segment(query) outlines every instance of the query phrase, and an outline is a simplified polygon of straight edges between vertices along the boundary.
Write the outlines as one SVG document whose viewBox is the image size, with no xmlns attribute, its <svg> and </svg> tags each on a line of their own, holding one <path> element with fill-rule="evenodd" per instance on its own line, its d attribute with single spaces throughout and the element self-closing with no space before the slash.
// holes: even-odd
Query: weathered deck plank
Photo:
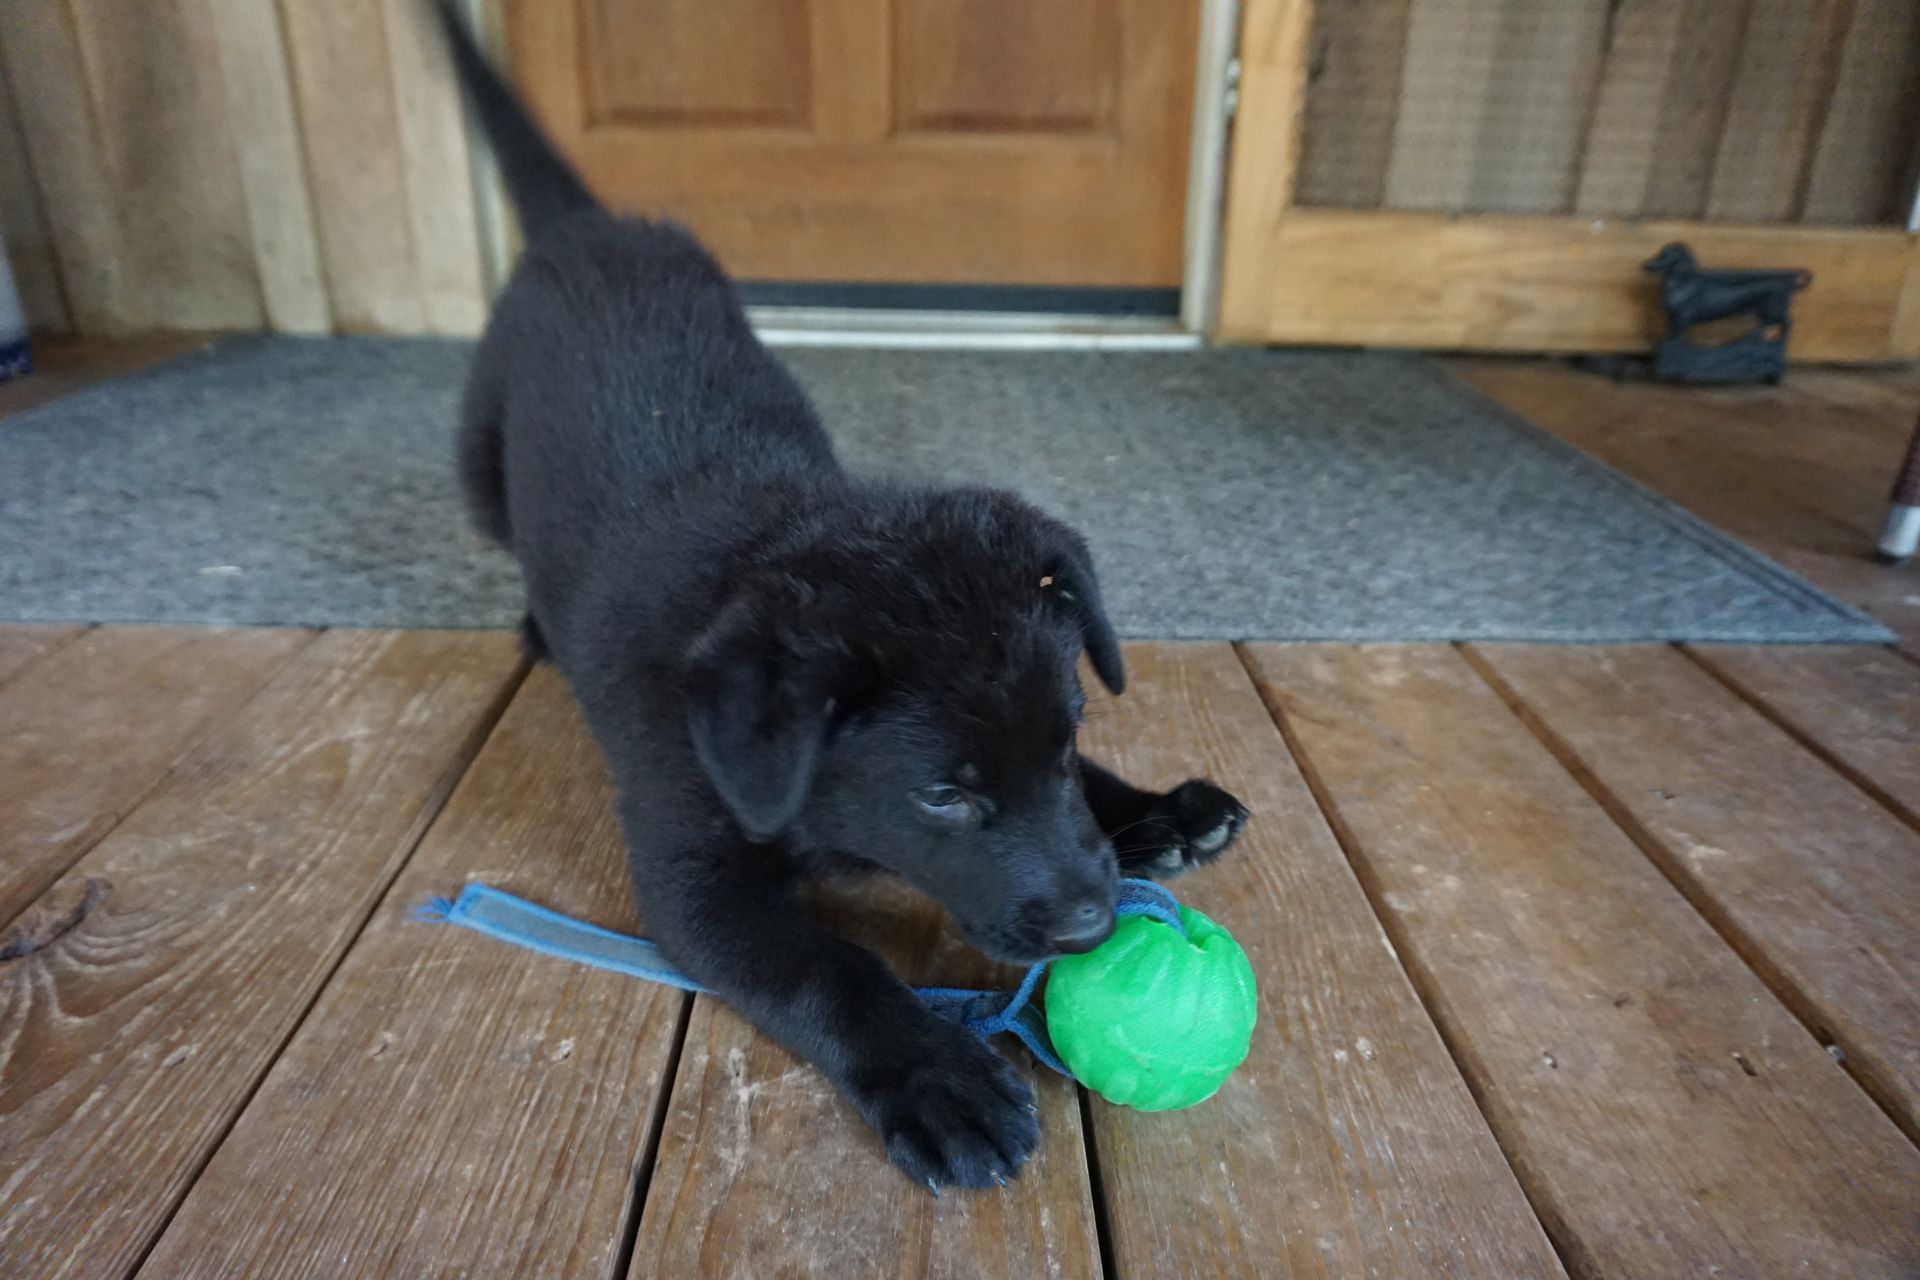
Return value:
<svg viewBox="0 0 1920 1280">
<path fill-rule="evenodd" d="M 85 627 L 39 624 L 0 624 L 0 683 L 4 683 L 47 654 L 76 638 L 85 631 Z"/>
<path fill-rule="evenodd" d="M 235 712 L 273 673 L 312 639 L 310 631 L 117 627 L 97 629 L 46 656 L 26 677 L 0 689 L 0 857 L 0 926 L 18 915 L 119 821 L 210 728 Z"/>
<path fill-rule="evenodd" d="M 1213 1098 L 1189 1110 L 1149 1115 L 1093 1102 L 1095 1148 L 1118 1272 L 1126 1276 L 1548 1276 L 1562 1274 L 1553 1251 L 1325 823 L 1239 659 L 1228 645 L 1132 645 L 1128 695 L 1094 708 L 1085 738 L 1088 751 L 1146 785 L 1169 786 L 1202 772 L 1239 794 L 1255 812 L 1239 848 L 1173 886 L 1184 900 L 1228 927 L 1245 946 L 1260 982 L 1262 1016 L 1248 1061 Z"/>
<path fill-rule="evenodd" d="M 1026 1068 L 1041 1109 L 1042 1138 L 1036 1155 L 1009 1188 L 985 1192 L 950 1191 L 937 1199 L 889 1165 L 879 1140 L 819 1072 L 800 1062 L 718 1002 L 703 996 L 696 1000 L 628 1280 L 665 1276 L 738 1277 L 819 1275 L 848 1280 L 877 1276 L 978 1277 L 1097 1277 L 1100 1265 L 1077 1091 L 1038 1065 Z M 878 950 L 907 980 L 921 984 L 1002 985 L 1009 979 L 962 942 L 938 908 L 911 891 L 882 881 L 823 896 L 823 909 L 843 932 Z"/>
<path fill-rule="evenodd" d="M 1574 767 L 1586 774 L 1670 877 L 1822 1039 L 1843 1049 L 1849 1067 L 1910 1134 L 1920 1135 L 1920 836 L 1681 654 L 1667 647 L 1579 648 L 1499 645 L 1475 651 Z"/>
<path fill-rule="evenodd" d="M 515 640 L 501 633 L 329 633 L 314 640 L 232 719 L 188 754 L 134 812 L 60 882 L 80 906 L 70 926 L 38 951 L 0 964 L 0 1251 L 0 1276 L 121 1277 L 136 1263 L 283 1045 L 459 774 L 520 668 Z"/>
<path fill-rule="evenodd" d="M 1447 647 L 1258 646 L 1249 651 L 1271 704 L 1289 727 L 1405 960 L 1569 1269 L 1577 1275 L 1897 1275 L 1920 1251 L 1920 1223 L 1911 1212 L 1920 1186 L 1920 1155 L 1466 662 Z"/>
<path fill-rule="evenodd" d="M 475 879 L 615 929 L 636 928 L 605 772 L 558 673 L 543 667 L 530 676 L 444 810 L 187 1198 L 140 1275 L 194 1277 L 253 1274 L 295 1277 L 477 1275 L 612 1278 L 680 1025 L 683 993 L 529 952 L 467 930 L 412 920 L 413 907 Z"/>
<path fill-rule="evenodd" d="M 1717 674 L 1832 759 L 1915 826 L 1920 826 L 1920 665 L 1887 648 L 1849 646 L 1697 646 L 1689 651 Z"/>
</svg>

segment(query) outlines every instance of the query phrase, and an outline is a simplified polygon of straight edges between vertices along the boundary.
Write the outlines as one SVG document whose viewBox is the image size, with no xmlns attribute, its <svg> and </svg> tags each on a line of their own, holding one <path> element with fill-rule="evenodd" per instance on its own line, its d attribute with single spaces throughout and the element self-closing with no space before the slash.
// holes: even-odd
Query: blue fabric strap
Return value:
<svg viewBox="0 0 1920 1280">
<path fill-rule="evenodd" d="M 709 990 L 680 971 L 652 941 L 601 928 L 553 911 L 484 884 L 469 883 L 455 899 L 435 898 L 413 912 L 415 919 L 453 923 L 537 952 L 695 992 Z M 1017 1036 L 1039 1061 L 1071 1079 L 1071 1074 L 1052 1047 L 1040 1009 L 1032 1000 L 1048 964 L 1043 962 L 1030 967 L 1019 986 L 1011 992 L 957 988 L 917 988 L 914 993 L 935 1012 L 957 1022 L 983 1040 L 1006 1032 Z M 1123 879 L 1117 909 L 1119 915 L 1145 915 L 1184 932 L 1177 902 L 1167 890 L 1150 880 Z"/>
</svg>

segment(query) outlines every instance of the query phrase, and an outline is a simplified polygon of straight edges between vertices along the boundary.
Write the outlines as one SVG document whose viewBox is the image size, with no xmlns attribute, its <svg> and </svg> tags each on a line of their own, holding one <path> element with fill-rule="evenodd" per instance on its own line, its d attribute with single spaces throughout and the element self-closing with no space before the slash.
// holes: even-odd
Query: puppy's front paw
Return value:
<svg viewBox="0 0 1920 1280">
<path fill-rule="evenodd" d="M 1207 781 L 1195 778 L 1165 794 L 1151 817 L 1116 838 L 1117 854 L 1123 873 L 1168 878 L 1204 864 L 1223 853 L 1237 839 L 1249 816 L 1249 810 L 1229 793 Z"/>
<path fill-rule="evenodd" d="M 1033 1092 L 1005 1059 L 956 1026 L 951 1040 L 916 1058 L 898 1080 L 875 1092 L 867 1109 L 893 1163 L 914 1180 L 936 1190 L 945 1184 L 979 1188 L 1002 1184 L 1016 1176 L 1037 1145 L 1040 1127 Z"/>
</svg>

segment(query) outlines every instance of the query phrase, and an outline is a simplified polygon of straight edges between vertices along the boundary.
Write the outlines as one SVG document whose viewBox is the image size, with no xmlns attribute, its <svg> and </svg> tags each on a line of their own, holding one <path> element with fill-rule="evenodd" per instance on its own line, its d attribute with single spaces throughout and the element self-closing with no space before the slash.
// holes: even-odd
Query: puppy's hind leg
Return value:
<svg viewBox="0 0 1920 1280">
<path fill-rule="evenodd" d="M 458 464 L 461 483 L 471 518 L 481 533 L 507 547 L 511 542 L 506 500 L 504 465 L 504 444 L 500 420 L 503 409 L 501 379 L 497 362 L 488 359 L 484 342 L 475 362 L 463 400 L 458 439 Z"/>
<path fill-rule="evenodd" d="M 464 395 L 458 439 L 458 462 L 461 484 L 470 515 L 477 528 L 486 536 L 511 549 L 511 533 L 506 504 L 500 380 L 496 364 L 486 358 L 484 345 Z M 551 657 L 546 639 L 531 611 L 523 615 L 520 626 L 522 646 L 530 662 L 538 663 Z"/>
</svg>

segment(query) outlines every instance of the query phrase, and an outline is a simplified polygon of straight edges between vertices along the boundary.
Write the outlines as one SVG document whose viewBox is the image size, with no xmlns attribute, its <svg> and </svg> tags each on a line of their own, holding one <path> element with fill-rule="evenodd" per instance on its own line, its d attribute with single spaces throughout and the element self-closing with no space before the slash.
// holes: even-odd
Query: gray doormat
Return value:
<svg viewBox="0 0 1920 1280">
<path fill-rule="evenodd" d="M 1885 630 L 1672 506 L 1479 397 L 1418 356 L 1325 352 L 1013 353 L 814 349 L 787 352 L 852 464 L 901 474 L 1009 486 L 1080 526 L 1093 542 L 1116 626 L 1131 636 L 1166 638 L 1883 641 Z M 470 531 L 452 479 L 452 421 L 470 345 L 442 340 L 244 338 L 0 422 L 0 616 L 7 619 L 420 626 L 506 626 L 520 614 L 514 566 Z"/>
</svg>

